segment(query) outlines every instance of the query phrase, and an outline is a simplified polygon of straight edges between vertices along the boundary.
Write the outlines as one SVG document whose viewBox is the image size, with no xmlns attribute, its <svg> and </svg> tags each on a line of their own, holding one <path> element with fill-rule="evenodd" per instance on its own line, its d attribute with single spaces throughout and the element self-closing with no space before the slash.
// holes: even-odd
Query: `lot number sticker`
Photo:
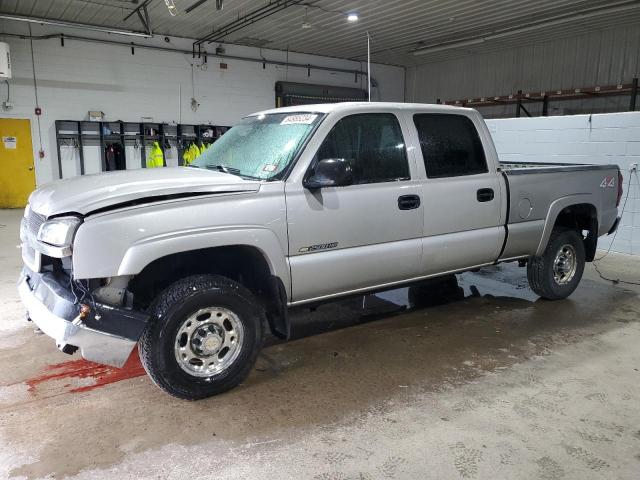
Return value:
<svg viewBox="0 0 640 480">
<path fill-rule="evenodd" d="M 296 115 L 290 115 L 286 117 L 282 120 L 281 125 L 302 124 L 310 124 L 317 118 L 317 114 L 298 114 Z"/>
</svg>

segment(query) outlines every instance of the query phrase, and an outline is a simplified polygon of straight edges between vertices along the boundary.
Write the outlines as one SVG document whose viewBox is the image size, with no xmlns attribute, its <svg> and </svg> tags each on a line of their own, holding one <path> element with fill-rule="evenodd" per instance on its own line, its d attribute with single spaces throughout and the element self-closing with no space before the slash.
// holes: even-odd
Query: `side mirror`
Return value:
<svg viewBox="0 0 640 480">
<path fill-rule="evenodd" d="M 310 176 L 306 178 L 303 182 L 304 187 L 310 189 L 318 189 L 326 187 L 330 187 L 347 186 L 353 184 L 353 172 L 350 164 L 345 159 L 339 158 L 323 159 L 318 161 L 315 165 Z"/>
</svg>

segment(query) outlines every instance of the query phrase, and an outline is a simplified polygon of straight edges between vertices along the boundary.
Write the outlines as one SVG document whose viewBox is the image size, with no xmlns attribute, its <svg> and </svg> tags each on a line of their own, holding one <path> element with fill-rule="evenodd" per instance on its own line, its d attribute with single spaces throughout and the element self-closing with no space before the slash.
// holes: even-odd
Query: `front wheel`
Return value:
<svg viewBox="0 0 640 480">
<path fill-rule="evenodd" d="M 530 286 L 534 292 L 543 298 L 550 300 L 565 299 L 577 288 L 583 274 L 585 263 L 585 252 L 583 240 L 577 231 L 563 227 L 556 227 L 552 232 L 543 256 L 531 258 L 527 266 L 527 276 Z"/>
<path fill-rule="evenodd" d="M 201 399 L 229 390 L 243 381 L 249 373 L 261 348 L 263 337 L 263 312 L 250 292 L 240 284 L 224 277 L 213 275 L 197 275 L 180 280 L 161 293 L 151 307 L 153 319 L 144 332 L 139 343 L 139 356 L 146 371 L 155 384 L 166 392 L 176 397 L 189 400 Z"/>
</svg>

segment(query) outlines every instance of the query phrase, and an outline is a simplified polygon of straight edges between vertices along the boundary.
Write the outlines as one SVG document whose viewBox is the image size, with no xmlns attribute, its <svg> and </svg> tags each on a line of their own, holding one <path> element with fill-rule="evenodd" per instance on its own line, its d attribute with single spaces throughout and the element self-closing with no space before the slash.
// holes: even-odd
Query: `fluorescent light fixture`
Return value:
<svg viewBox="0 0 640 480">
<path fill-rule="evenodd" d="M 598 7 L 588 10 L 551 19 L 542 20 L 511 28 L 490 32 L 481 37 L 469 38 L 447 43 L 436 44 L 429 46 L 421 47 L 413 51 L 413 55 L 423 55 L 461 47 L 480 44 L 490 40 L 506 38 L 517 34 L 526 33 L 553 26 L 561 25 L 575 21 L 590 19 L 605 14 L 619 13 L 637 9 L 640 5 L 636 2 L 621 1 L 602 7 Z"/>
<path fill-rule="evenodd" d="M 81 29 L 113 34 L 146 38 L 150 38 L 153 36 L 147 33 L 125 30 L 111 28 L 94 25 L 71 22 L 60 20 L 51 20 L 39 17 L 15 15 L 11 14 L 0 13 L 0 19 L 24 22 L 57 26 L 71 28 Z"/>
<path fill-rule="evenodd" d="M 473 39 L 449 43 L 437 44 L 418 49 L 413 52 L 413 55 L 421 55 L 433 53 L 451 49 L 456 48 L 474 45 L 484 43 L 485 39 L 483 38 L 476 38 L 478 39 Z"/>
<path fill-rule="evenodd" d="M 353 12 L 347 14 L 347 20 L 350 22 L 356 22 L 359 20 L 359 16 L 357 13 Z"/>
</svg>

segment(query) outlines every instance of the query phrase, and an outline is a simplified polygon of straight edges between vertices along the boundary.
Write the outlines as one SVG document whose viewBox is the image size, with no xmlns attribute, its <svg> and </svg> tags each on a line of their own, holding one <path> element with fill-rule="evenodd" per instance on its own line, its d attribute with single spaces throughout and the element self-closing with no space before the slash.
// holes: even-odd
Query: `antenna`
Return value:
<svg viewBox="0 0 640 480">
<path fill-rule="evenodd" d="M 367 67 L 368 89 L 368 101 L 371 102 L 371 75 L 370 54 L 370 36 L 368 30 L 367 31 Z"/>
</svg>

